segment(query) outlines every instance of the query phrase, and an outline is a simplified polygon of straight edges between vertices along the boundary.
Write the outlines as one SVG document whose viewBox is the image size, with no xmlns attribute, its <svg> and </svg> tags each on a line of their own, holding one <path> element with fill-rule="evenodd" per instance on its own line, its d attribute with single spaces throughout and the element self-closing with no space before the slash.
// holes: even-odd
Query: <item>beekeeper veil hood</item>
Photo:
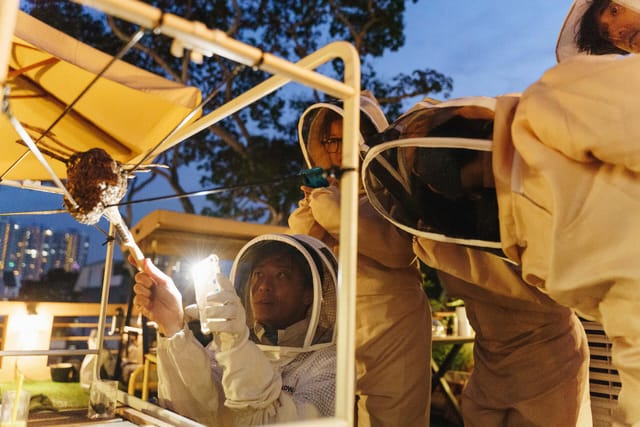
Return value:
<svg viewBox="0 0 640 427">
<path fill-rule="evenodd" d="M 590 37 L 594 40 L 598 40 L 598 47 L 595 46 L 588 51 L 583 51 L 579 48 L 578 39 L 579 34 L 585 12 L 590 11 L 589 16 L 594 22 L 591 26 L 596 29 L 595 18 L 596 13 L 592 13 L 591 8 L 600 8 L 600 4 L 605 5 L 610 1 L 592 0 L 574 0 L 564 21 L 559 34 L 556 46 L 556 57 L 558 62 L 561 62 L 579 54 L 601 54 L 614 53 L 623 54 L 628 53 L 607 42 L 603 42 L 599 33 L 594 32 L 591 36 L 585 34 L 586 39 Z M 640 13 L 640 0 L 616 0 L 615 3 Z M 586 41 L 585 44 L 591 44 Z"/>
<path fill-rule="evenodd" d="M 370 148 L 362 164 L 363 185 L 371 205 L 384 217 L 398 227 L 417 237 L 480 248 L 502 255 L 499 234 L 498 207 L 492 169 L 492 144 L 495 98 L 473 97 L 439 103 L 430 99 L 421 101 L 391 124 L 383 134 L 381 143 Z"/>
<path fill-rule="evenodd" d="M 315 350 L 315 349 L 335 344 L 337 262 L 331 250 L 318 239 L 302 235 L 266 234 L 255 238 L 246 244 L 236 256 L 231 272 L 231 280 L 244 306 L 251 339 L 258 343 L 262 350 L 268 353 L 289 354 Z M 313 291 L 313 300 L 298 302 L 305 306 L 306 316 L 303 320 L 276 331 L 278 335 L 269 340 L 269 345 L 260 337 L 266 329 L 255 320 L 252 308 L 253 299 L 251 289 L 254 268 L 259 262 L 274 255 L 283 257 L 293 270 L 298 268 L 304 278 L 302 285 Z"/>
<path fill-rule="evenodd" d="M 322 143 L 329 137 L 330 124 L 335 121 L 342 121 L 344 110 L 341 102 L 335 103 L 322 102 L 312 105 L 304 111 L 298 123 L 298 132 L 299 142 L 306 162 L 309 167 L 320 167 L 324 169 L 340 165 L 333 165 L 330 159 L 329 153 Z M 360 98 L 360 139 L 359 144 L 361 153 L 368 149 L 367 142 L 388 126 L 388 122 L 379 104 L 373 95 L 368 91 L 362 91 Z"/>
</svg>

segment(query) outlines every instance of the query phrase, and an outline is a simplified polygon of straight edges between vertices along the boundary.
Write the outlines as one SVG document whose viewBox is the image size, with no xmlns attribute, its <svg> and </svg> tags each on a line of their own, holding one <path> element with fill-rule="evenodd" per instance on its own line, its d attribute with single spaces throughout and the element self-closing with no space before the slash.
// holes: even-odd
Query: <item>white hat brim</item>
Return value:
<svg viewBox="0 0 640 427">
<path fill-rule="evenodd" d="M 556 45 L 556 56 L 557 62 L 561 62 L 575 55 L 581 54 L 576 43 L 576 36 L 578 31 L 581 18 L 592 2 L 591 0 L 575 0 L 572 5 L 564 21 L 560 31 Z"/>
</svg>

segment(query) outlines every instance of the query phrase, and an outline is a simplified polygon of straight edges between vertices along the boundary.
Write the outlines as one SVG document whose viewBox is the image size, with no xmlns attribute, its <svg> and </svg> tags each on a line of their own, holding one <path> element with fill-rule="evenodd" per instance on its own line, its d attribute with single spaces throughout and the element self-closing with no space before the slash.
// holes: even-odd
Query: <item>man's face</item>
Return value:
<svg viewBox="0 0 640 427">
<path fill-rule="evenodd" d="M 598 18 L 599 27 L 599 31 L 602 37 L 608 40 L 617 47 L 631 53 L 640 53 L 640 13 L 613 2 L 611 2 L 602 12 Z"/>
<path fill-rule="evenodd" d="M 255 265 L 252 272 L 250 289 L 251 293 L 251 302 L 255 320 L 268 327 L 283 329 L 305 318 L 307 308 L 313 301 L 313 293 L 311 285 L 305 286 L 303 273 L 300 266 L 294 264 L 289 257 L 276 254 L 267 257 Z"/>
</svg>

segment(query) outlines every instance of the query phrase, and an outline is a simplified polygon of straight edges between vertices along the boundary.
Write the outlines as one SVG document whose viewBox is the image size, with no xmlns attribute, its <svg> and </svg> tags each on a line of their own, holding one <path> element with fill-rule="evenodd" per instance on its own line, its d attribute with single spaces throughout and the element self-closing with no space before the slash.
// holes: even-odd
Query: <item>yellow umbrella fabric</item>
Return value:
<svg viewBox="0 0 640 427">
<path fill-rule="evenodd" d="M 200 103 L 201 95 L 198 89 L 173 82 L 122 61 L 116 61 L 82 97 L 68 114 L 54 126 L 38 145 L 59 178 L 66 178 L 65 160 L 75 153 L 99 147 L 105 150 L 116 160 L 124 164 L 131 163 L 154 147 Z M 15 33 L 9 59 L 9 107 L 14 117 L 19 120 L 34 141 L 38 140 L 64 110 L 87 86 L 113 57 L 84 44 L 20 11 L 17 17 Z M 0 160 L 0 173 L 6 180 L 51 180 L 49 173 L 31 153 L 14 168 L 7 172 L 10 167 L 27 149 L 3 113 L 0 118 L 0 134 L 2 149 Z M 199 116 L 199 112 L 190 119 L 194 120 Z"/>
</svg>

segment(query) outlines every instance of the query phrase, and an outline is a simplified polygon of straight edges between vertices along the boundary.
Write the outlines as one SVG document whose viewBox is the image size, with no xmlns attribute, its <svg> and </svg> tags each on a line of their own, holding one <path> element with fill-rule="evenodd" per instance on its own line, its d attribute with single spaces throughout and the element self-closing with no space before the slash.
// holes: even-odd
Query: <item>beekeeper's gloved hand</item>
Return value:
<svg viewBox="0 0 640 427">
<path fill-rule="evenodd" d="M 184 319 L 185 323 L 187 323 L 198 320 L 199 322 L 199 310 L 197 306 L 197 304 L 191 304 L 184 307 Z"/>
<path fill-rule="evenodd" d="M 244 341 L 248 339 L 249 331 L 246 322 L 245 310 L 233 286 L 228 278 L 222 274 L 218 274 L 217 279 L 221 289 L 219 292 L 211 292 L 207 294 L 205 310 L 206 322 L 206 326 L 213 334 L 215 347 L 219 351 L 227 351 L 239 345 Z"/>
</svg>

